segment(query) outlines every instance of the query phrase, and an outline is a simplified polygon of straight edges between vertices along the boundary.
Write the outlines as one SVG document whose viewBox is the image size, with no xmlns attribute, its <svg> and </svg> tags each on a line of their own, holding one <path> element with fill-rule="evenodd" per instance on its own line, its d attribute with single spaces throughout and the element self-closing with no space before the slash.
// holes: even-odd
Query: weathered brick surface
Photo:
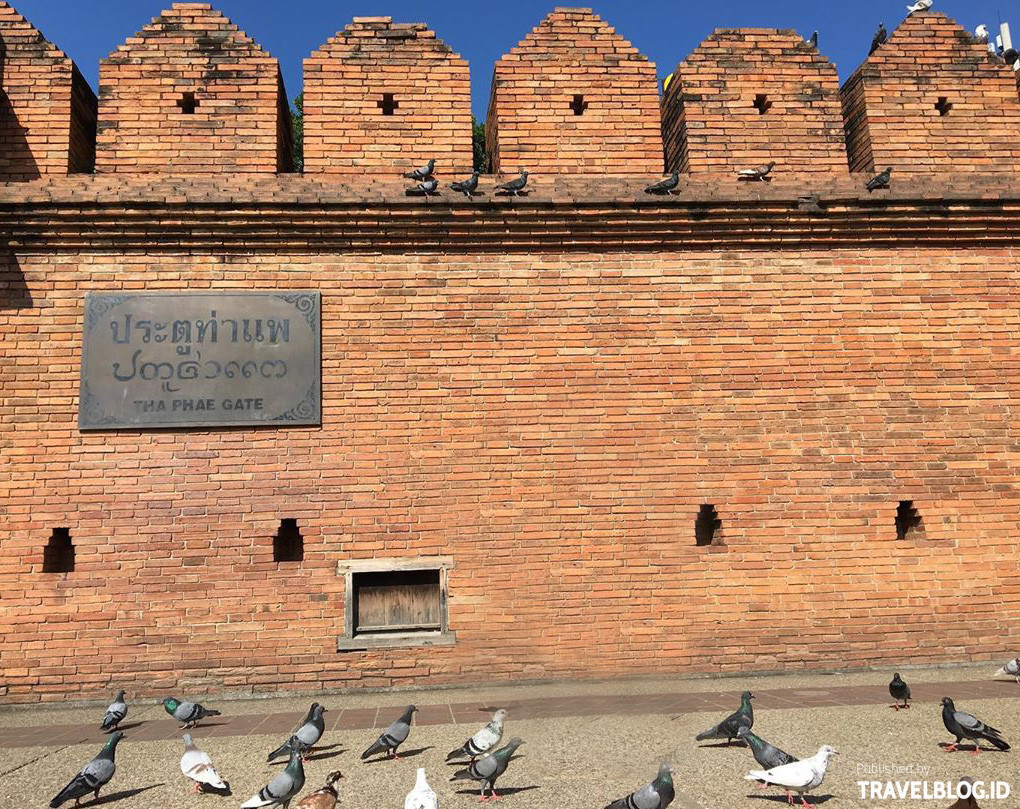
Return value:
<svg viewBox="0 0 1020 809">
<path fill-rule="evenodd" d="M 0 181 L 30 181 L 45 175 L 61 175 L 90 169 L 94 159 L 96 118 L 96 98 L 72 60 L 48 41 L 6 1 L 0 0 Z"/>
<path fill-rule="evenodd" d="M 799 175 L 845 173 L 847 165 L 836 68 L 796 32 L 773 29 L 718 29 L 677 66 L 667 87 L 662 104 L 662 126 L 667 168 L 688 172 L 729 172 L 775 160 L 777 174 L 789 169 Z"/>
<path fill-rule="evenodd" d="M 199 174 L 238 173 L 272 173 L 291 170 L 292 152 L 288 105 L 277 61 L 220 13 L 204 3 L 175 3 L 100 63 L 99 127 L 96 168 L 98 172 Z M 187 114 L 192 97 L 197 105 Z"/>
<path fill-rule="evenodd" d="M 887 43 L 866 59 L 843 86 L 841 93 L 851 171 L 868 171 L 893 166 L 897 173 L 948 170 L 970 172 L 1020 172 L 1020 100 L 1013 71 L 990 55 L 986 45 L 973 42 L 969 32 L 942 13 L 926 12 L 910 15 L 890 36 Z M 943 98 L 950 106 L 944 115 L 937 107 Z"/>
<path fill-rule="evenodd" d="M 358 17 L 304 61 L 304 173 L 320 175 L 398 175 L 435 157 L 437 173 L 448 176 L 471 172 L 473 158 L 471 123 L 470 74 L 468 64 L 422 23 L 394 23 L 390 17 Z"/>
<path fill-rule="evenodd" d="M 493 172 L 514 173 L 521 167 L 537 174 L 562 174 L 590 172 L 655 175 L 663 166 L 655 65 L 589 9 L 556 8 L 527 37 L 496 63 L 486 123 L 487 149 Z M 574 108 L 575 95 L 581 97 L 580 104 Z M 582 114 L 574 114 L 583 105 Z"/>
</svg>

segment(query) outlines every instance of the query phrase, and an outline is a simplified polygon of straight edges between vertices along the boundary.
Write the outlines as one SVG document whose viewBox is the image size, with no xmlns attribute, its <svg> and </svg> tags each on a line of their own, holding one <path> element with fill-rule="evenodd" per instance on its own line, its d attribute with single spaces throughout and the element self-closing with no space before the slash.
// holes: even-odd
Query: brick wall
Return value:
<svg viewBox="0 0 1020 809">
<path fill-rule="evenodd" d="M 94 159 L 96 115 L 96 97 L 71 60 L 49 42 L 7 2 L 0 0 L 0 181 L 28 181 L 47 175 L 61 175 L 90 169 Z"/>
<path fill-rule="evenodd" d="M 778 165 L 777 174 L 789 169 L 799 175 L 846 173 L 847 164 L 836 67 L 795 32 L 772 29 L 719 29 L 676 67 L 662 102 L 662 125 L 667 168 L 690 172 L 732 172 L 774 160 Z"/>
<path fill-rule="evenodd" d="M 493 171 L 509 174 L 524 168 L 536 174 L 604 173 L 654 175 L 662 171 L 663 159 L 659 122 L 656 66 L 588 9 L 557 9 L 545 18 L 525 39 L 495 64 L 487 120 L 487 150 Z"/>
<path fill-rule="evenodd" d="M 897 173 L 948 170 L 967 172 L 1020 172 L 1020 105 L 1014 73 L 988 53 L 987 46 L 973 41 L 965 29 L 941 13 L 926 12 L 910 15 L 889 37 L 888 43 L 869 56 L 847 81 L 841 91 L 851 171 L 867 171 L 893 166 Z"/>
<path fill-rule="evenodd" d="M 435 157 L 438 171 L 446 180 L 471 172 L 473 160 L 471 121 L 470 75 L 468 64 L 422 23 L 394 23 L 390 17 L 358 17 L 308 58 L 304 64 L 304 141 L 305 173 L 321 175 L 399 175 Z"/>
<path fill-rule="evenodd" d="M 148 173 L 202 174 L 221 173 L 274 173 L 291 169 L 288 108 L 277 61 L 221 14 L 204 3 L 175 3 L 100 63 L 99 129 L 96 168 L 98 172 L 135 174 Z"/>
</svg>

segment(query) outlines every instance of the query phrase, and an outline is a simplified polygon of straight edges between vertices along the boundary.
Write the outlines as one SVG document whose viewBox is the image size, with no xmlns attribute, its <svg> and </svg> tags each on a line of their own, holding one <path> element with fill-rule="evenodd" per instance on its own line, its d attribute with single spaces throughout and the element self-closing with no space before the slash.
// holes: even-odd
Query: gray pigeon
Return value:
<svg viewBox="0 0 1020 809">
<path fill-rule="evenodd" d="M 672 767 L 667 764 L 662 764 L 655 779 L 626 797 L 618 799 L 607 805 L 604 809 L 664 809 L 674 800 L 675 792 L 671 775 L 674 771 Z"/>
<path fill-rule="evenodd" d="M 715 726 L 704 731 L 696 736 L 696 740 L 717 739 L 725 739 L 728 746 L 734 738 L 738 738 L 740 728 L 745 727 L 749 729 L 753 728 L 753 712 L 751 701 L 755 697 L 750 691 L 744 691 L 741 696 L 741 705 L 739 709 Z"/>
<path fill-rule="evenodd" d="M 409 705 L 399 719 L 393 722 L 378 738 L 372 745 L 361 754 L 361 759 L 364 760 L 377 753 L 386 752 L 390 758 L 400 758 L 397 749 L 407 739 L 410 732 L 410 725 L 413 714 L 418 709 L 413 705 Z"/>
<path fill-rule="evenodd" d="M 125 691 L 119 690 L 115 699 L 108 707 L 101 726 L 101 729 L 108 732 L 116 729 L 118 724 L 126 717 L 128 710 L 127 704 L 124 699 Z"/>
<path fill-rule="evenodd" d="M 884 23 L 880 22 L 879 26 L 873 38 L 869 52 L 869 56 L 875 52 L 881 46 L 887 43 L 888 35 Z"/>
<path fill-rule="evenodd" d="M 527 184 L 529 172 L 522 170 L 520 176 L 504 184 L 496 185 L 496 190 L 512 196 L 516 196 L 520 194 Z"/>
<path fill-rule="evenodd" d="M 887 167 L 884 171 L 876 175 L 869 180 L 866 187 L 869 193 L 877 189 L 885 189 L 889 187 L 891 177 L 892 167 Z"/>
<path fill-rule="evenodd" d="M 268 755 L 267 762 L 271 762 L 275 759 L 284 756 L 289 756 L 291 752 L 291 740 L 297 739 L 299 743 L 299 752 L 305 761 L 308 753 L 320 739 L 324 731 L 324 725 L 323 714 L 326 709 L 318 703 L 313 703 L 303 723 L 289 740 Z"/>
<path fill-rule="evenodd" d="M 969 739 L 975 742 L 975 754 L 981 750 L 980 742 L 983 738 L 1002 751 L 1010 751 L 1010 745 L 1002 739 L 1000 731 L 986 724 L 972 715 L 955 710 L 954 700 L 945 696 L 942 700 L 943 709 L 942 714 L 943 721 L 947 730 L 956 737 L 954 742 L 946 747 L 947 752 L 955 751 L 963 738 Z"/>
<path fill-rule="evenodd" d="M 893 706 L 897 711 L 900 709 L 900 702 L 903 703 L 902 707 L 906 709 L 910 707 L 908 702 L 911 698 L 911 693 L 908 685 L 900 677 L 899 673 L 894 673 L 893 679 L 889 682 L 889 692 L 896 702 Z"/>
<path fill-rule="evenodd" d="M 738 730 L 738 735 L 749 747 L 756 762 L 767 770 L 797 761 L 795 757 L 773 746 L 756 735 L 747 726 L 741 726 Z"/>
<path fill-rule="evenodd" d="M 403 177 L 421 181 L 427 180 L 431 178 L 433 174 L 435 166 L 435 159 L 430 159 L 426 165 L 410 172 L 404 173 Z"/>
<path fill-rule="evenodd" d="M 738 170 L 737 174 L 739 179 L 754 181 L 762 181 L 766 180 L 777 163 L 774 161 L 769 161 L 768 163 L 754 168 Z"/>
<path fill-rule="evenodd" d="M 429 197 L 438 194 L 439 181 L 433 178 L 421 182 L 405 191 L 406 195 L 411 196 L 422 196 Z"/>
<path fill-rule="evenodd" d="M 200 704 L 180 701 L 170 696 L 162 701 L 165 711 L 180 722 L 184 722 L 183 728 L 190 728 L 195 726 L 198 722 L 207 717 L 220 715 L 219 710 L 207 709 Z"/>
<path fill-rule="evenodd" d="M 663 194 L 673 194 L 674 189 L 677 187 L 679 180 L 679 173 L 674 171 L 670 176 L 645 188 L 644 192 L 650 194 L 662 195 Z"/>
<path fill-rule="evenodd" d="M 1009 661 L 1005 664 L 996 672 L 994 676 L 1013 676 L 1016 680 L 1017 684 L 1020 685 L 1020 656 L 1014 659 Z"/>
<path fill-rule="evenodd" d="M 88 763 L 84 767 L 52 800 L 49 805 L 51 809 L 55 809 L 65 802 L 74 799 L 77 806 L 81 798 L 91 793 L 94 799 L 98 799 L 100 789 L 111 780 L 116 770 L 115 763 L 115 753 L 117 744 L 124 736 L 123 732 L 117 731 L 112 734 L 99 754 Z"/>
<path fill-rule="evenodd" d="M 463 193 L 469 198 L 473 197 L 478 185 L 478 181 L 480 172 L 475 170 L 467 180 L 455 182 L 450 184 L 450 188 L 457 192 Z"/>
<path fill-rule="evenodd" d="M 291 748 L 290 759 L 286 768 L 271 779 L 269 783 L 255 795 L 242 805 L 240 809 L 256 809 L 260 807 L 280 806 L 287 809 L 291 801 L 303 788 L 305 781 L 305 775 L 300 754 L 300 743 L 295 736 L 289 741 Z"/>
<path fill-rule="evenodd" d="M 513 737 L 506 746 L 473 762 L 466 768 L 458 771 L 451 777 L 450 781 L 463 780 L 473 780 L 481 783 L 480 799 L 484 801 L 486 789 L 490 791 L 493 800 L 500 799 L 494 788 L 495 782 L 506 770 L 513 754 L 523 742 L 519 737 Z"/>
<path fill-rule="evenodd" d="M 816 29 L 808 41 L 810 45 L 816 49 L 818 48 L 818 32 Z"/>
</svg>

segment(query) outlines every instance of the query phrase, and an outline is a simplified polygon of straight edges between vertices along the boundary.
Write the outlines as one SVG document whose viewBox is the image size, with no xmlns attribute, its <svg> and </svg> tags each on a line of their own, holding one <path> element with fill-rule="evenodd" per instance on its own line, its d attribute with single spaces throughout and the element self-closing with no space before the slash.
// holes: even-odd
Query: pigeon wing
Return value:
<svg viewBox="0 0 1020 809">
<path fill-rule="evenodd" d="M 751 771 L 744 777 L 749 780 L 759 780 L 769 784 L 796 789 L 801 789 L 811 784 L 815 777 L 815 772 L 809 761 L 798 761 L 788 764 L 779 766 L 766 771 Z"/>
</svg>

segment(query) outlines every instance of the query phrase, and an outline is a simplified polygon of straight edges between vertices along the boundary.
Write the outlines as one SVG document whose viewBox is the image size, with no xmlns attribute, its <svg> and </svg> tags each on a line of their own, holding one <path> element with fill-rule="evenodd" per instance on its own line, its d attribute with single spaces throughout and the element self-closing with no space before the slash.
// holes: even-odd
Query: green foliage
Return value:
<svg viewBox="0 0 1020 809">
<path fill-rule="evenodd" d="M 293 138 L 294 166 L 296 172 L 303 172 L 303 93 L 295 97 L 291 113 L 291 118 Z"/>
<path fill-rule="evenodd" d="M 485 124 L 483 120 L 480 124 L 472 114 L 473 167 L 476 170 L 483 172 L 487 170 L 486 150 L 485 141 Z"/>
</svg>

